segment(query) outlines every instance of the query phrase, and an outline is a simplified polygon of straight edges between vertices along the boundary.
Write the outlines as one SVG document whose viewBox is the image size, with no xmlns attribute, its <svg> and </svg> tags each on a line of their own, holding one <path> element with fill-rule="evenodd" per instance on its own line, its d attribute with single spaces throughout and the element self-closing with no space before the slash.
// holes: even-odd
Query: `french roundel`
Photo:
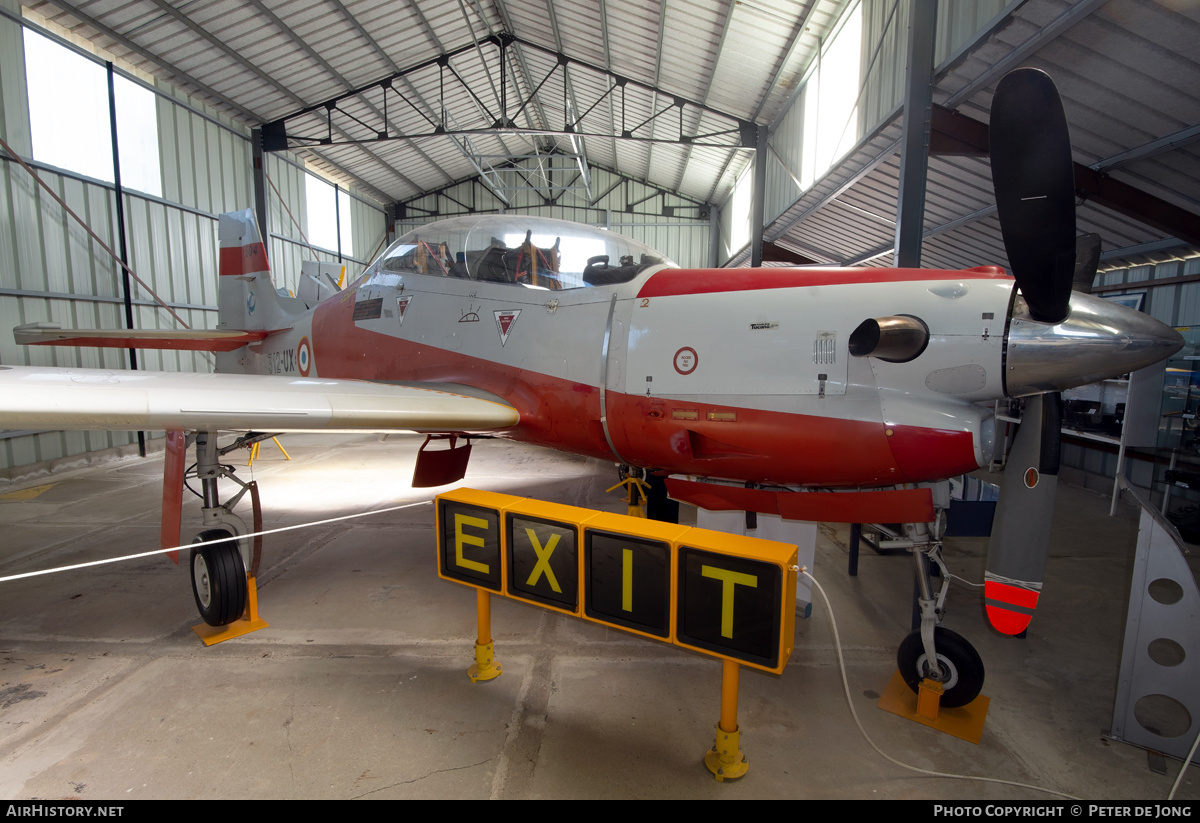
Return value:
<svg viewBox="0 0 1200 823">
<path fill-rule="evenodd" d="M 297 349 L 297 362 L 300 374 L 306 377 L 309 375 L 311 364 L 311 355 L 310 344 L 306 336 L 300 339 Z"/>
</svg>

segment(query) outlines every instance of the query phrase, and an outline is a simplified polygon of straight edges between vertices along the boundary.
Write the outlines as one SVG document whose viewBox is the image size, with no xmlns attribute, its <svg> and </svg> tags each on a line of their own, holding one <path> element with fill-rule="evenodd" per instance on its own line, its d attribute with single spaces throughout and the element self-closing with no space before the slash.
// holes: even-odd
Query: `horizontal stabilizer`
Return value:
<svg viewBox="0 0 1200 823">
<path fill-rule="evenodd" d="M 14 338 L 18 345 L 41 345 L 110 348 L 160 349 L 221 352 L 233 351 L 244 345 L 265 339 L 271 333 L 266 331 L 163 330 L 63 329 L 56 323 L 43 322 L 14 327 Z"/>
<path fill-rule="evenodd" d="M 96 430 L 353 431 L 373 432 L 416 431 L 436 433 L 490 431 L 509 428 L 519 423 L 519 413 L 507 403 L 452 393 L 437 386 L 392 385 L 364 381 L 239 374 L 219 374 L 0 366 L 0 429 Z"/>
</svg>

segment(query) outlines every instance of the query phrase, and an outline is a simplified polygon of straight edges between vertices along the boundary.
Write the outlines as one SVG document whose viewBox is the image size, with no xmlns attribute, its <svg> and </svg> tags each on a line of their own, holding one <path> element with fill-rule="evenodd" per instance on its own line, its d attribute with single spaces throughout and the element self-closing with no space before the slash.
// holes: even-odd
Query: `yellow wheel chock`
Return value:
<svg viewBox="0 0 1200 823">
<path fill-rule="evenodd" d="M 211 646 L 220 642 L 247 634 L 269 626 L 267 622 L 259 617 L 258 611 L 256 579 L 253 575 L 247 575 L 248 593 L 246 611 L 241 618 L 224 626 L 212 626 L 205 623 L 193 626 L 193 630 L 206 646 Z"/>
</svg>

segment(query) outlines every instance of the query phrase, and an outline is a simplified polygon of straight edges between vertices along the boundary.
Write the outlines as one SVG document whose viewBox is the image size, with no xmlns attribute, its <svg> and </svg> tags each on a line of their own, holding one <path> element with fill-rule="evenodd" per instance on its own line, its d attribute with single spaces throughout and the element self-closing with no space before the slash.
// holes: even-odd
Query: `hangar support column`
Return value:
<svg viewBox="0 0 1200 823">
<path fill-rule="evenodd" d="M 933 59 L 937 17 L 937 0 L 911 0 L 907 52 L 907 62 L 899 194 L 894 253 L 894 266 L 902 268 L 915 268 L 920 266 L 924 206 L 927 174 L 932 96 Z"/>
<path fill-rule="evenodd" d="M 254 191 L 254 208 L 262 240 L 269 260 L 271 247 L 270 238 L 270 230 L 263 144 L 262 128 L 256 128 L 251 130 L 252 161 L 253 165 L 252 172 Z"/>
<path fill-rule="evenodd" d="M 759 124 L 756 129 L 755 154 L 753 176 L 753 200 L 751 208 L 751 267 L 762 267 L 765 199 L 767 144 L 768 140 L 768 126 Z"/>
</svg>

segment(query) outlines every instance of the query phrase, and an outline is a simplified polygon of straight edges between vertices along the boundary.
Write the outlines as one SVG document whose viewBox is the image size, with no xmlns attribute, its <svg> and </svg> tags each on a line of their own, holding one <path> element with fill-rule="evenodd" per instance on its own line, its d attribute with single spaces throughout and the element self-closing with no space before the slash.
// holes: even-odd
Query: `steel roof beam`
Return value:
<svg viewBox="0 0 1200 823">
<path fill-rule="evenodd" d="M 479 47 L 490 45 L 503 57 L 504 49 L 513 44 L 555 58 L 555 71 L 562 67 L 564 78 L 568 76 L 566 67 L 577 67 L 609 78 L 622 93 L 628 87 L 671 100 L 673 104 L 632 129 L 624 129 L 621 136 L 625 139 L 686 144 L 712 138 L 729 137 L 730 139 L 712 144 L 727 148 L 751 148 L 753 144 L 753 123 L 710 107 L 703 103 L 690 100 L 568 56 L 505 33 L 478 39 Z M 415 72 L 437 67 L 439 71 L 449 70 L 472 96 L 469 86 L 450 64 L 453 59 L 477 48 L 472 44 L 442 54 L 383 79 L 331 98 L 321 103 L 307 106 L 264 125 L 264 132 L 270 142 L 268 150 L 281 150 L 287 146 L 287 122 L 307 114 L 324 111 L 331 117 L 341 103 L 371 92 L 380 91 L 385 95 L 394 82 Z M 695 135 L 681 133 L 675 140 L 633 137 L 632 131 L 676 108 L 690 108 L 718 117 L 730 125 L 727 129 Z M 507 110 L 493 119 L 488 129 L 460 130 L 460 133 L 504 133 L 562 135 L 571 133 L 589 134 L 578 129 L 579 119 L 561 129 L 520 129 L 508 125 L 509 118 Z M 382 139 L 412 138 L 438 135 L 446 132 L 435 128 L 428 133 L 414 134 L 398 134 L 353 142 L 372 142 Z M 297 138 L 301 139 L 324 140 L 328 138 Z"/>
<path fill-rule="evenodd" d="M 1082 198 L 1131 218 L 1166 234 L 1186 241 L 1200 247 L 1200 216 L 1148 193 L 1130 184 L 1119 181 L 1094 168 L 1074 162 L 1075 187 Z M 931 153 L 939 153 L 934 146 L 950 146 L 949 154 L 969 154 L 988 157 L 988 125 L 935 105 L 932 120 Z M 1104 169 L 1105 160 L 1096 166 Z"/>
</svg>

